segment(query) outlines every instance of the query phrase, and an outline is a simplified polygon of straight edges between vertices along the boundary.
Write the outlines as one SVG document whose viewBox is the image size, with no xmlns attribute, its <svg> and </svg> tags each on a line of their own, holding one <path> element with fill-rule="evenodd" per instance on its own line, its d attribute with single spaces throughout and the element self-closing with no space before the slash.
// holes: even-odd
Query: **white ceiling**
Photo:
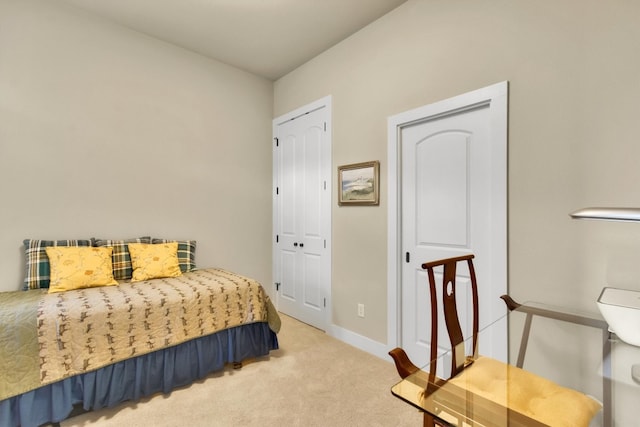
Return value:
<svg viewBox="0 0 640 427">
<path fill-rule="evenodd" d="M 78 7 L 107 18 L 129 28 L 163 40 L 272 80 L 277 79 L 379 18 L 407 0 L 101 0 L 62 0 Z"/>
</svg>

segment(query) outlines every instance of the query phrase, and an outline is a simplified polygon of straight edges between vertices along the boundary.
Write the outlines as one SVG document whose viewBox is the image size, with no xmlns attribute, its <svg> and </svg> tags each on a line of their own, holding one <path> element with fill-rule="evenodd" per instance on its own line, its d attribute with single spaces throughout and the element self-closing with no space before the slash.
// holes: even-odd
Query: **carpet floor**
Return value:
<svg viewBox="0 0 640 427">
<path fill-rule="evenodd" d="M 391 395 L 389 388 L 399 380 L 393 364 L 341 342 L 316 329 L 282 314 L 282 328 L 279 337 L 280 349 L 271 352 L 269 356 L 250 361 L 237 371 L 230 366 L 187 387 L 177 389 L 167 395 L 158 394 L 136 402 L 124 403 L 115 407 L 78 415 L 61 423 L 61 427 L 96 426 L 100 427 L 145 426 L 329 426 L 422 426 L 422 414 Z"/>
</svg>

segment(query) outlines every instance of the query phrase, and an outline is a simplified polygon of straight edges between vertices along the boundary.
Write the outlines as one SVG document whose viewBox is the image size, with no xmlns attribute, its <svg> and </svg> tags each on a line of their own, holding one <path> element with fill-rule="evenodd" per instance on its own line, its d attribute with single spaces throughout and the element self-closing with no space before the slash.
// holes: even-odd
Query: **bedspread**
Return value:
<svg viewBox="0 0 640 427">
<path fill-rule="evenodd" d="M 216 269 L 203 269 L 186 273 L 178 277 L 49 294 L 44 291 L 36 291 L 0 293 L 0 326 L 0 375 L 8 381 L 0 381 L 0 400 L 4 399 L 71 376 L 98 369 L 113 363 L 175 345 L 229 328 L 255 322 L 268 322 L 275 333 L 279 331 L 279 318 L 264 290 L 258 282 L 227 271 Z M 7 343 L 23 343 L 18 345 L 7 347 Z"/>
<path fill-rule="evenodd" d="M 39 372 L 38 345 L 36 327 L 36 315 L 39 301 L 46 293 L 46 289 L 29 291 L 0 292 L 0 400 L 25 392 L 40 386 Z"/>
<path fill-rule="evenodd" d="M 266 296 L 261 286 L 256 281 L 222 270 L 206 269 L 190 272 L 178 277 L 81 290 L 74 292 L 63 292 L 44 295 L 38 310 L 38 333 L 41 382 L 45 384 L 156 350 L 179 344 L 188 340 L 247 323 L 267 321 Z"/>
</svg>

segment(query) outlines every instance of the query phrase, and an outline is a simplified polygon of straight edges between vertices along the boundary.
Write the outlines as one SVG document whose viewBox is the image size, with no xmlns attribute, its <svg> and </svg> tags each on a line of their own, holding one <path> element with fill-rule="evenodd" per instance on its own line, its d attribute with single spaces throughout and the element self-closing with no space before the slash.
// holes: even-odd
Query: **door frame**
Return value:
<svg viewBox="0 0 640 427">
<path fill-rule="evenodd" d="M 275 307 L 279 310 L 279 293 L 275 285 L 278 280 L 277 247 L 276 235 L 278 234 L 278 206 L 277 197 L 278 175 L 278 161 L 276 153 L 276 146 L 277 130 L 279 125 L 306 114 L 322 109 L 326 109 L 326 133 L 327 143 L 321 152 L 324 167 L 322 173 L 325 178 L 326 188 L 322 202 L 322 215 L 324 219 L 323 226 L 326 243 L 326 255 L 323 260 L 323 275 L 326 279 L 323 284 L 322 292 L 325 299 L 325 307 L 324 326 L 323 330 L 327 331 L 331 324 L 332 302 L 331 294 L 332 286 L 332 208 L 331 203 L 333 195 L 332 172 L 332 96 L 328 95 L 310 103 L 275 118 L 272 122 L 272 234 L 272 285 L 270 295 L 275 295 L 274 302 Z"/>
<path fill-rule="evenodd" d="M 492 141 L 492 161 L 497 160 L 492 170 L 492 194 L 498 197 L 491 203 L 497 208 L 493 214 L 492 233 L 496 238 L 493 243 L 492 252 L 496 255 L 492 260 L 492 273 L 501 281 L 507 285 L 507 178 L 507 164 L 508 82 L 504 81 L 483 88 L 392 116 L 388 118 L 388 216 L 387 289 L 387 346 L 389 350 L 402 345 L 401 298 L 402 273 L 401 210 L 401 133 L 403 127 L 427 120 L 474 108 L 486 104 L 489 109 L 490 126 L 489 137 Z M 495 301 L 496 306 L 501 302 Z"/>
</svg>

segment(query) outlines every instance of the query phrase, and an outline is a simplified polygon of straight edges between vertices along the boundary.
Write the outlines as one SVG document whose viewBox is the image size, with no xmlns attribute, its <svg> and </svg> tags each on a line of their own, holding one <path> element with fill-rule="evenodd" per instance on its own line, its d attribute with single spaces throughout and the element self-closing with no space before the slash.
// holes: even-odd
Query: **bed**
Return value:
<svg viewBox="0 0 640 427">
<path fill-rule="evenodd" d="M 184 251 L 185 245 L 195 249 L 195 242 L 155 242 L 142 238 L 119 241 L 121 247 L 115 251 L 113 246 L 97 246 L 101 241 L 93 238 L 88 245 L 70 244 L 74 249 L 62 249 L 67 241 L 25 241 L 27 268 L 24 291 L 0 292 L 0 426 L 37 426 L 66 419 L 75 408 L 95 410 L 160 392 L 167 393 L 223 368 L 228 363 L 238 364 L 247 359 L 268 355 L 270 351 L 278 348 L 277 334 L 280 326 L 280 319 L 267 294 L 257 281 L 232 272 L 217 268 L 195 269 L 193 250 Z M 105 263 L 112 273 L 107 285 L 83 286 L 57 292 L 60 265 L 71 264 L 69 254 L 77 252 L 95 258 L 98 251 L 103 264 L 107 253 L 111 262 Z M 131 256 L 134 248 L 162 250 L 178 258 L 179 271 L 175 271 L 175 261 L 170 257 L 174 272 L 170 277 L 136 276 L 136 258 Z M 29 250 L 30 246 L 40 246 L 38 263 L 43 264 L 42 247 L 49 247 L 46 267 L 33 265 Z M 26 282 L 37 271 L 38 281 L 43 277 L 50 281 L 46 287 Z M 88 260 L 82 259 L 82 268 L 93 273 L 101 268 L 93 265 L 87 270 Z M 148 259 L 165 261 L 160 255 Z M 115 271 L 123 265 L 128 271 Z M 56 250 L 64 255 L 59 261 Z"/>
</svg>

